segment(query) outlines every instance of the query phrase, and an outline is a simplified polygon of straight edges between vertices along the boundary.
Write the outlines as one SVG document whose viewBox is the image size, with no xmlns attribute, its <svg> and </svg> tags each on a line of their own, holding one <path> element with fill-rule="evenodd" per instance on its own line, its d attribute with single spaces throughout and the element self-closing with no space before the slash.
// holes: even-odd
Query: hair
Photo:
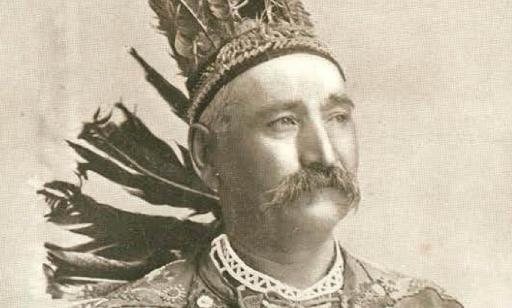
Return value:
<svg viewBox="0 0 512 308">
<path fill-rule="evenodd" d="M 346 169 L 343 165 L 329 166 L 318 163 L 313 163 L 306 166 L 294 173 L 287 176 L 276 186 L 267 192 L 270 201 L 262 205 L 262 209 L 265 210 L 274 207 L 280 207 L 290 205 L 301 197 L 304 193 L 308 193 L 318 189 L 332 187 L 346 194 L 350 201 L 349 206 L 351 208 L 357 207 L 360 197 L 360 193 L 356 175 Z"/>
<path fill-rule="evenodd" d="M 234 95 L 236 88 L 230 83 L 226 83 L 216 94 L 203 112 L 199 119 L 199 122 L 204 125 L 217 134 L 225 132 L 229 129 L 233 114 L 233 108 L 237 105 L 234 99 Z"/>
</svg>

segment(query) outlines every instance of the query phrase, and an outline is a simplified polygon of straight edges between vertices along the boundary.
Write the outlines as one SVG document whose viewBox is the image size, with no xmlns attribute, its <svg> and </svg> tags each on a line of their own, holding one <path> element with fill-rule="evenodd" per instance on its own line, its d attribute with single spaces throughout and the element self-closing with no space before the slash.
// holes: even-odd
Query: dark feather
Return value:
<svg viewBox="0 0 512 308">
<path fill-rule="evenodd" d="M 45 265 L 44 270 L 48 280 L 48 292 L 55 297 L 69 296 L 73 293 L 99 288 L 111 289 L 112 280 L 116 286 L 121 282 L 134 280 L 143 276 L 152 270 L 176 259 L 179 254 L 192 254 L 195 248 L 208 242 L 213 229 L 210 225 L 168 217 L 154 216 L 128 212 L 97 202 L 92 198 L 82 193 L 79 186 L 65 182 L 55 181 L 46 184 L 44 189 L 39 191 L 45 198 L 50 207 L 50 212 L 46 216 L 48 221 L 61 225 L 71 227 L 70 232 L 86 235 L 91 238 L 89 242 L 72 247 L 62 248 L 52 244 L 45 245 L 48 250 L 48 259 L 51 265 Z M 110 282 L 97 283 L 106 279 Z M 83 294 L 79 296 L 75 294 L 79 298 L 84 298 Z"/>
<path fill-rule="evenodd" d="M 85 124 L 79 137 L 103 152 L 106 155 L 101 155 L 87 148 L 72 142 L 67 143 L 86 161 L 79 164 L 79 172 L 84 175 L 88 171 L 95 172 L 117 183 L 132 189 L 130 192 L 134 192 L 147 201 L 154 204 L 165 204 L 180 207 L 188 207 L 200 213 L 212 212 L 218 208 L 218 199 L 204 184 L 196 174 L 190 162 L 183 165 L 172 148 L 151 133 L 147 127 L 121 104 L 117 104 L 116 108 L 120 111 L 123 119 L 119 125 L 111 121 L 106 122 L 101 119 L 95 119 L 91 122 Z M 181 153 L 188 159 L 189 155 L 185 148 L 181 146 Z"/>
<path fill-rule="evenodd" d="M 153 257 L 135 261 L 125 261 L 110 259 L 90 253 L 75 252 L 60 250 L 49 250 L 48 255 L 48 260 L 57 268 L 55 275 L 61 277 L 90 277 L 110 279 L 121 280 L 133 280 L 141 277 L 146 273 L 150 271 L 154 268 L 174 260 L 170 254 L 156 262 Z"/>
<path fill-rule="evenodd" d="M 201 214 L 211 212 L 218 202 L 211 197 L 187 186 L 176 181 L 166 179 L 150 173 L 143 174 L 131 172 L 121 167 L 109 158 L 105 158 L 82 146 L 71 142 L 68 142 L 73 149 L 88 162 L 78 164 L 78 169 L 81 174 L 91 171 L 96 173 L 120 185 L 131 188 L 127 191 L 139 197 L 150 203 L 157 205 L 169 205 L 177 207 L 185 207 L 190 208 Z M 187 180 L 184 178 L 179 180 Z"/>
<path fill-rule="evenodd" d="M 81 186 L 61 181 L 53 181 L 45 184 L 38 193 L 43 196 L 50 209 L 46 217 L 49 222 L 65 227 L 71 232 L 89 237 L 90 241 L 70 247 L 60 247 L 50 243 L 46 244 L 49 264 L 43 268 L 48 281 L 48 292 L 54 297 L 85 298 L 111 291 L 126 282 L 140 278 L 152 270 L 174 260 L 180 255 L 192 255 L 195 249 L 209 242 L 215 231 L 214 224 L 205 224 L 175 218 L 129 212 L 99 202 L 82 192 Z M 79 136 L 88 146 L 67 142 L 84 160 L 77 165 L 81 181 L 88 172 L 94 172 L 119 185 L 152 204 L 164 204 L 192 209 L 197 213 L 213 213 L 219 216 L 218 199 L 204 184 L 194 171 L 188 150 L 179 144 L 177 151 L 151 133 L 141 120 L 119 103 L 114 110 L 103 118 L 97 110 L 92 121 L 85 124 Z M 121 121 L 116 122 L 112 119 L 120 117 Z"/>
<path fill-rule="evenodd" d="M 251 0 L 245 6 L 241 7 L 238 11 L 240 15 L 244 18 L 259 19 L 264 12 L 265 12 L 266 6 L 266 0 Z"/>
<path fill-rule="evenodd" d="M 238 11 L 238 9 L 246 5 L 249 2 L 240 3 L 236 0 L 206 0 L 206 12 L 205 16 L 208 16 L 208 27 L 211 28 L 211 32 L 216 34 L 219 38 L 219 42 L 226 41 L 235 36 L 237 32 L 235 24 L 241 22 L 241 17 Z M 213 47 L 205 43 L 200 50 L 202 51 L 202 55 L 206 56 L 211 55 L 212 51 L 207 49 Z"/>
<path fill-rule="evenodd" d="M 47 285 L 46 292 L 51 295 L 55 299 L 80 300 L 88 299 L 108 294 L 113 291 L 124 285 L 127 281 L 117 280 L 110 280 L 90 279 L 68 278 L 57 277 L 54 270 L 48 264 L 43 264 L 43 271 L 47 281 Z"/>
<path fill-rule="evenodd" d="M 149 0 L 149 4 L 152 9 L 156 14 L 158 18 L 158 29 L 164 32 L 168 39 L 170 43 L 172 49 L 174 45 L 174 41 L 176 33 L 176 8 L 175 1 L 167 0 Z M 172 51 L 176 54 L 175 50 Z"/>
<path fill-rule="evenodd" d="M 287 14 L 289 16 L 290 22 L 299 25 L 309 27 L 314 27 L 311 21 L 309 12 L 305 8 L 301 0 L 287 0 L 283 1 L 286 8 Z"/>
<path fill-rule="evenodd" d="M 217 46 L 216 42 L 211 36 L 207 26 L 201 19 L 199 14 L 201 13 L 199 9 L 201 1 L 181 0 L 149 0 L 150 6 L 156 14 L 159 21 L 158 28 L 164 32 L 167 37 L 175 58 L 180 68 L 185 76 L 189 76 L 194 73 L 197 68 L 197 38 L 200 34 L 213 46 Z"/>
<path fill-rule="evenodd" d="M 190 105 L 188 99 L 185 94 L 166 80 L 166 79 L 144 60 L 137 52 L 134 48 L 130 48 L 130 53 L 144 69 L 146 74 L 146 79 L 158 92 L 170 106 L 173 112 L 180 118 L 186 122 L 188 122 L 187 111 Z"/>
<path fill-rule="evenodd" d="M 209 230 L 206 224 L 192 222 L 187 220 L 183 221 L 173 217 L 155 216 L 129 212 L 98 202 L 81 192 L 80 188 L 70 183 L 55 181 L 47 184 L 39 193 L 49 192 L 53 189 L 66 196 L 61 199 L 58 206 L 54 206 L 46 216 L 49 221 L 58 225 L 74 227 L 71 232 L 88 236 L 93 240 L 86 245 L 73 247 L 68 251 L 87 252 L 93 252 L 98 255 L 128 261 L 152 255 L 154 251 L 162 249 L 167 250 L 182 250 L 189 245 L 194 245 L 194 239 L 199 239 Z M 46 245 L 49 250 L 62 250 L 54 245 Z M 119 256 L 115 253 L 119 251 Z"/>
<path fill-rule="evenodd" d="M 186 76 L 190 75 L 195 67 L 193 59 L 191 58 L 189 54 L 184 55 L 181 47 L 176 48 L 175 43 L 177 40 L 178 25 L 178 20 L 177 16 L 179 12 L 178 1 L 174 0 L 149 0 L 149 5 L 156 14 L 158 18 L 158 29 L 160 29 L 167 38 L 170 46 L 172 50 L 172 54 L 183 74 Z M 197 24 L 191 24 L 191 29 L 184 31 L 189 34 L 193 31 L 197 33 Z M 187 45 L 190 46 L 190 41 Z"/>
<path fill-rule="evenodd" d="M 220 20 L 226 20 L 232 17 L 231 12 L 231 5 L 229 0 L 207 0 L 208 6 L 208 7 L 210 11 L 214 17 Z"/>
<path fill-rule="evenodd" d="M 177 0 L 178 4 L 177 5 L 178 9 L 176 15 L 177 13 L 177 32 L 180 32 L 184 34 L 184 36 L 190 39 L 194 36 L 195 37 L 200 30 L 215 47 L 215 42 L 209 35 L 207 27 L 203 23 L 196 13 L 198 7 L 201 1 L 196 0 L 187 2 L 187 0 Z"/>
</svg>

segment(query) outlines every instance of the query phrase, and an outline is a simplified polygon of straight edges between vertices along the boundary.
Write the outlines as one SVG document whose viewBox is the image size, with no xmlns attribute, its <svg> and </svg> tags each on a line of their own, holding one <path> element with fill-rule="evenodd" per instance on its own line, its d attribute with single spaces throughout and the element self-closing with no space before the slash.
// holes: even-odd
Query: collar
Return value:
<svg viewBox="0 0 512 308">
<path fill-rule="evenodd" d="M 343 288 L 344 280 L 344 259 L 339 244 L 336 245 L 335 258 L 334 262 L 331 268 L 325 276 L 313 285 L 305 289 L 299 289 L 288 285 L 270 276 L 256 270 L 247 265 L 236 253 L 233 249 L 226 235 L 222 234 L 212 241 L 209 256 L 211 261 L 219 273 L 229 281 L 232 281 L 238 285 L 237 290 L 248 289 L 261 294 L 275 294 L 284 299 L 295 302 L 311 300 L 338 292 Z"/>
</svg>

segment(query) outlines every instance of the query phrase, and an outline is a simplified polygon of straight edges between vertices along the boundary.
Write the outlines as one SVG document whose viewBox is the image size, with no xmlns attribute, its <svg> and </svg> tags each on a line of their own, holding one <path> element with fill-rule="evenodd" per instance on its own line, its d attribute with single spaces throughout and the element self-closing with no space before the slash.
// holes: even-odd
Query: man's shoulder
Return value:
<svg viewBox="0 0 512 308">
<path fill-rule="evenodd" d="M 185 307 L 187 303 L 187 296 L 196 271 L 194 263 L 190 260 L 179 260 L 152 271 L 139 280 L 127 284 L 108 294 L 103 297 L 97 298 L 81 303 L 76 307 L 84 308 L 95 307 L 103 308 L 126 307 L 172 307 L 176 308 Z"/>
<path fill-rule="evenodd" d="M 463 308 L 461 304 L 449 295 L 439 286 L 431 281 L 408 276 L 345 253 L 345 263 L 343 297 L 347 307 L 386 307 L 403 308 L 407 307 L 430 308 Z M 168 307 L 179 308 L 186 307 L 189 300 L 190 290 L 196 288 L 193 286 L 197 270 L 196 262 L 189 260 L 181 260 L 169 264 L 151 272 L 139 280 L 128 284 L 105 296 L 79 305 L 78 307 L 85 308 L 98 307 L 102 308 L 125 307 Z M 209 298 L 216 298 L 213 294 Z"/>
<path fill-rule="evenodd" d="M 347 297 L 352 304 L 358 304 L 362 307 L 373 307 L 372 305 L 378 305 L 374 307 L 390 307 L 400 308 L 404 307 L 455 308 L 462 308 L 463 306 L 455 299 L 447 294 L 444 289 L 437 284 L 429 280 L 412 277 L 386 268 L 369 261 L 354 257 L 349 254 L 345 254 L 348 269 L 346 278 L 347 282 Z"/>
</svg>

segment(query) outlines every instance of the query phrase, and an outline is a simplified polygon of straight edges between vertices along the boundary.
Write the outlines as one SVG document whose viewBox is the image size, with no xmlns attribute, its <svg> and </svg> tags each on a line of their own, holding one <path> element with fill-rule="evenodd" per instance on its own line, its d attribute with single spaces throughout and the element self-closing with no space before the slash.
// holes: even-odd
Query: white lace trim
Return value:
<svg viewBox="0 0 512 308">
<path fill-rule="evenodd" d="M 272 291 L 291 301 L 304 301 L 335 292 L 343 287 L 343 278 L 344 262 L 338 243 L 336 246 L 336 254 L 334 263 L 328 274 L 312 286 L 306 289 L 301 290 L 286 284 L 263 273 L 257 271 L 246 264 L 240 259 L 231 246 L 226 234 L 222 234 L 213 240 L 211 246 L 210 257 L 219 272 L 222 274 L 226 272 L 234 279 L 246 287 L 258 292 L 265 293 Z"/>
</svg>

